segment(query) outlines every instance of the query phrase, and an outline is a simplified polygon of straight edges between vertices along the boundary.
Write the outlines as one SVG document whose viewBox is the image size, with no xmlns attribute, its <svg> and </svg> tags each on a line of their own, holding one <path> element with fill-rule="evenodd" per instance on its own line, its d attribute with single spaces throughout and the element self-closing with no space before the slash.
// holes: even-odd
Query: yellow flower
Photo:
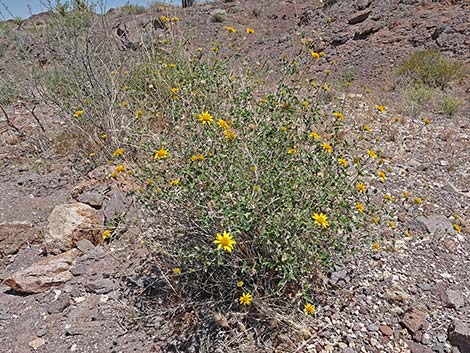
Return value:
<svg viewBox="0 0 470 353">
<path fill-rule="evenodd" d="M 169 154 L 167 149 L 162 148 L 157 151 L 156 151 L 154 155 L 154 159 L 164 159 L 168 157 L 168 153 Z"/>
<path fill-rule="evenodd" d="M 172 186 L 176 186 L 179 185 L 180 181 L 179 179 L 175 179 L 173 180 L 172 180 L 168 183 Z"/>
<path fill-rule="evenodd" d="M 168 67 L 172 69 L 176 67 L 176 64 L 171 63 L 167 65 L 169 66 Z"/>
<path fill-rule="evenodd" d="M 247 29 L 246 27 L 246 33 L 250 34 L 254 34 L 255 32 L 256 31 L 252 28 L 248 27 Z"/>
<path fill-rule="evenodd" d="M 311 53 L 310 53 L 312 57 L 316 60 L 320 59 L 320 54 L 317 52 L 312 51 Z"/>
<path fill-rule="evenodd" d="M 236 286 L 240 288 L 243 287 L 244 283 L 244 282 L 240 280 L 241 281 L 237 281 Z"/>
<path fill-rule="evenodd" d="M 339 120 L 343 120 L 344 117 L 342 113 L 340 112 L 333 112 L 332 114 Z"/>
<path fill-rule="evenodd" d="M 422 120 L 426 125 L 431 123 L 431 120 L 429 118 L 423 117 Z"/>
<path fill-rule="evenodd" d="M 214 117 L 206 111 L 206 112 L 201 113 L 203 114 L 196 115 L 197 119 L 203 124 L 210 124 L 214 119 Z"/>
<path fill-rule="evenodd" d="M 395 202 L 395 200 L 391 195 L 387 194 L 386 193 L 383 197 L 384 199 L 392 202 Z"/>
<path fill-rule="evenodd" d="M 324 228 L 327 228 L 329 225 L 329 223 L 325 214 L 321 213 L 314 213 L 312 216 L 313 220 L 314 218 L 314 223 Z"/>
<path fill-rule="evenodd" d="M 251 165 L 249 169 L 250 169 L 251 172 L 255 172 L 257 170 L 256 166 L 252 165 Z"/>
<path fill-rule="evenodd" d="M 260 191 L 260 186 L 258 185 L 254 185 L 253 190 L 256 194 L 257 193 Z"/>
<path fill-rule="evenodd" d="M 223 249 L 224 250 L 228 252 L 232 252 L 236 243 L 236 242 L 233 238 L 230 233 L 229 233 L 224 230 L 223 233 L 217 233 L 216 235 L 216 239 L 212 243 L 217 244 L 217 250 Z"/>
<path fill-rule="evenodd" d="M 138 119 L 142 117 L 143 116 L 143 112 L 140 108 L 139 110 L 137 110 L 135 114 L 135 118 Z"/>
<path fill-rule="evenodd" d="M 322 89 L 327 92 L 331 92 L 331 88 L 329 86 L 325 85 L 324 86 L 323 84 Z"/>
<path fill-rule="evenodd" d="M 192 155 L 191 158 L 192 161 L 196 161 L 200 160 L 201 161 L 205 159 L 203 158 L 205 158 L 203 154 L 194 154 L 196 155 Z"/>
<path fill-rule="evenodd" d="M 216 52 L 220 49 L 219 48 L 215 46 L 210 49 L 214 52 Z"/>
<path fill-rule="evenodd" d="M 403 194 L 404 199 L 408 199 L 409 195 L 410 194 L 406 191 L 404 191 Z"/>
<path fill-rule="evenodd" d="M 297 154 L 297 152 L 298 152 L 296 148 L 292 148 L 288 149 L 287 153 L 290 154 Z"/>
<path fill-rule="evenodd" d="M 307 315 L 313 315 L 315 312 L 315 306 L 309 303 L 306 303 L 304 306 L 304 313 Z"/>
<path fill-rule="evenodd" d="M 375 107 L 377 111 L 381 112 L 382 113 L 383 113 L 387 110 L 386 109 L 384 105 L 376 105 Z"/>
<path fill-rule="evenodd" d="M 119 148 L 115 150 L 113 154 L 113 157 L 117 157 L 121 156 L 124 152 L 124 149 L 123 148 Z"/>
<path fill-rule="evenodd" d="M 122 107 L 128 107 L 129 103 L 126 101 L 125 101 L 121 103 Z"/>
<path fill-rule="evenodd" d="M 234 27 L 230 26 L 226 26 L 227 27 L 223 28 L 229 32 L 234 33 L 238 32 L 237 31 Z"/>
<path fill-rule="evenodd" d="M 366 124 L 365 123 L 362 127 L 363 130 L 369 133 L 370 133 L 371 129 L 370 131 L 370 127 Z"/>
<path fill-rule="evenodd" d="M 77 118 L 81 117 L 84 113 L 84 110 L 80 110 L 76 111 L 73 115 L 73 117 Z"/>
<path fill-rule="evenodd" d="M 230 127 L 228 123 L 224 120 L 223 119 L 219 119 L 217 123 L 219 127 L 223 128 L 224 129 L 229 129 Z"/>
<path fill-rule="evenodd" d="M 181 268 L 177 267 L 173 268 L 173 273 L 176 275 L 180 275 L 181 273 Z"/>
<path fill-rule="evenodd" d="M 245 293 L 245 292 L 240 296 L 239 300 L 240 304 L 245 305 L 250 305 L 252 300 L 252 295 L 249 293 Z"/>
<path fill-rule="evenodd" d="M 310 133 L 309 136 L 310 137 L 314 139 L 319 139 L 322 137 L 316 132 L 314 131 Z"/>
<path fill-rule="evenodd" d="M 367 153 L 371 158 L 376 158 L 378 157 L 376 153 L 372 150 L 368 150 Z"/>
<path fill-rule="evenodd" d="M 281 126 L 280 129 L 281 132 L 286 132 L 287 131 L 287 127 L 283 126 Z"/>
<path fill-rule="evenodd" d="M 160 15 L 160 20 L 163 22 L 170 22 L 171 20 L 172 19 L 166 16 L 162 15 L 161 17 Z"/>
<path fill-rule="evenodd" d="M 302 101 L 301 104 L 303 107 L 308 107 L 310 103 L 307 101 Z"/>
<path fill-rule="evenodd" d="M 364 206 L 361 202 L 357 202 L 356 205 L 357 210 L 361 213 L 364 211 Z"/>
<path fill-rule="evenodd" d="M 374 218 L 373 216 L 371 220 L 374 224 L 378 224 L 379 222 L 378 218 L 374 216 Z"/>
<path fill-rule="evenodd" d="M 414 197 L 413 200 L 414 203 L 416 204 L 420 204 L 422 203 L 422 199 L 418 197 Z"/>
<path fill-rule="evenodd" d="M 381 181 L 384 182 L 386 179 L 386 175 L 384 171 L 380 170 L 377 174 Z"/>
<path fill-rule="evenodd" d="M 107 139 L 107 134 L 106 133 L 102 133 L 101 136 L 102 139 L 105 140 Z"/>
<path fill-rule="evenodd" d="M 179 92 L 179 88 L 177 87 L 173 87 L 172 89 L 171 87 L 171 91 L 174 95 L 175 94 Z"/>
<path fill-rule="evenodd" d="M 408 238 L 412 237 L 411 236 L 410 232 L 408 230 L 404 232 L 405 236 Z"/>
<path fill-rule="evenodd" d="M 97 155 L 93 152 L 90 152 L 89 154 L 89 158 L 90 156 L 91 158 L 96 156 Z"/>
<path fill-rule="evenodd" d="M 348 162 L 344 159 L 343 158 L 339 158 L 338 161 L 339 164 L 345 167 L 349 166 L 348 165 Z"/>
<path fill-rule="evenodd" d="M 323 142 L 322 145 L 323 150 L 328 153 L 332 153 L 333 149 L 332 146 L 325 142 Z"/>
<path fill-rule="evenodd" d="M 395 227 L 396 227 L 394 222 L 393 221 L 389 221 L 388 224 L 391 229 L 395 229 Z"/>
<path fill-rule="evenodd" d="M 377 242 L 373 242 L 372 245 L 373 248 L 376 252 L 380 250 L 380 244 Z"/>
<path fill-rule="evenodd" d="M 125 166 L 123 165 L 119 165 L 115 168 L 115 172 L 119 173 L 120 172 L 124 172 L 125 170 Z"/>
<path fill-rule="evenodd" d="M 105 240 L 111 238 L 111 232 L 112 234 L 111 230 L 107 229 L 106 231 L 105 229 L 101 235 L 102 239 Z"/>
<path fill-rule="evenodd" d="M 366 192 L 366 188 L 365 184 L 361 183 L 357 183 L 356 185 L 356 189 L 360 192 L 364 192 L 362 193 Z"/>
<path fill-rule="evenodd" d="M 327 69 L 326 71 L 325 69 L 325 75 L 328 76 L 331 74 L 331 70 Z"/>
<path fill-rule="evenodd" d="M 234 140 L 237 136 L 237 134 L 231 129 L 225 129 L 224 132 L 224 134 L 227 140 Z"/>
<path fill-rule="evenodd" d="M 461 228 L 459 224 L 455 223 L 454 222 L 453 227 L 458 234 L 462 233 L 461 232 Z"/>
</svg>

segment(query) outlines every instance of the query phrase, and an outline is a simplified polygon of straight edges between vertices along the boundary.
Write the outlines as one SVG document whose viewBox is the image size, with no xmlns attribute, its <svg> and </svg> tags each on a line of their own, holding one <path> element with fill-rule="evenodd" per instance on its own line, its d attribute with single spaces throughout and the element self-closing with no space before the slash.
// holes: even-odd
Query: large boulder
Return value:
<svg viewBox="0 0 470 353">
<path fill-rule="evenodd" d="M 59 205 L 54 208 L 48 219 L 47 231 L 45 237 L 45 241 L 48 251 L 55 254 L 72 249 L 81 239 L 86 239 L 96 245 L 102 241 L 101 235 L 103 227 L 103 220 L 101 215 L 93 208 L 83 203 L 75 202 L 75 203 Z"/>
<path fill-rule="evenodd" d="M 17 272 L 5 279 L 4 284 L 10 287 L 14 290 L 18 292 L 31 294 L 45 292 L 50 288 L 61 284 L 73 278 L 73 274 L 69 270 L 75 259 L 81 252 L 75 248 L 64 253 L 46 258 L 35 263 L 23 270 Z"/>
</svg>

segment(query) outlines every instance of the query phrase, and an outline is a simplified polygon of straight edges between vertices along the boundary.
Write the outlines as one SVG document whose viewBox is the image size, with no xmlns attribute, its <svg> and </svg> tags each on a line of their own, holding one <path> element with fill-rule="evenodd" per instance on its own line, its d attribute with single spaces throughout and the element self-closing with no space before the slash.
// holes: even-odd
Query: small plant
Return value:
<svg viewBox="0 0 470 353">
<path fill-rule="evenodd" d="M 449 116 L 454 116 L 460 110 L 464 103 L 465 102 L 461 99 L 450 95 L 446 95 L 443 99 L 442 102 L 441 107 L 444 113 Z"/>
<path fill-rule="evenodd" d="M 446 57 L 438 51 L 434 50 L 424 50 L 422 51 L 418 51 L 410 55 L 398 68 L 398 75 L 407 82 L 417 82 L 435 87 L 447 87 L 452 81 L 461 79 L 465 77 L 466 73 L 462 63 L 457 60 Z"/>
<path fill-rule="evenodd" d="M 418 84 L 411 84 L 407 86 L 403 89 L 402 96 L 404 100 L 404 105 L 402 108 L 405 113 L 409 114 L 413 117 L 417 117 L 423 110 L 428 103 L 430 102 L 434 95 L 434 89 L 423 84 L 416 83 Z"/>
<path fill-rule="evenodd" d="M 217 23 L 221 23 L 224 22 L 225 18 L 223 14 L 221 13 L 214 13 L 211 17 L 211 22 Z"/>
</svg>

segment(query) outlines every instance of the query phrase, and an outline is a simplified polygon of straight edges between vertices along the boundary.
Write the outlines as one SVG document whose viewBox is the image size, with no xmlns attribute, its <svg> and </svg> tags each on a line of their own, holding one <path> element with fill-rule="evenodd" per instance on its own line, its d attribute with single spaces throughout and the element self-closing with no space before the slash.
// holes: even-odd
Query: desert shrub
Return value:
<svg viewBox="0 0 470 353">
<path fill-rule="evenodd" d="M 441 105 L 442 110 L 446 115 L 450 116 L 454 116 L 462 107 L 464 103 L 465 102 L 461 99 L 457 97 L 450 95 L 446 95 L 443 99 Z"/>
<path fill-rule="evenodd" d="M 377 208 L 369 205 L 367 212 L 359 211 L 357 204 L 368 204 L 368 195 L 357 190 L 357 184 L 365 181 L 360 161 L 373 159 L 354 155 L 357 135 L 345 135 L 343 120 L 329 114 L 327 119 L 320 108 L 327 85 L 310 85 L 309 93 L 302 93 L 300 87 L 288 86 L 289 76 L 280 80 L 275 89 L 258 98 L 254 94 L 259 82 L 236 75 L 224 64 L 217 60 L 205 59 L 195 56 L 188 58 L 174 53 L 166 57 L 152 58 L 131 70 L 127 82 L 129 99 L 141 113 L 139 120 L 147 122 L 145 140 L 140 143 L 139 153 L 146 161 L 134 173 L 144 185 L 141 196 L 150 207 L 163 202 L 174 206 L 195 222 L 200 230 L 194 234 L 174 237 L 162 246 L 159 239 L 147 238 L 146 242 L 160 260 L 178 267 L 191 278 L 188 283 L 198 288 L 196 295 L 215 296 L 228 306 L 239 293 L 233 290 L 234 279 L 244 280 L 247 290 L 257 288 L 257 296 L 284 293 L 293 284 L 307 293 L 317 269 L 332 263 L 332 259 L 351 245 L 351 234 L 377 213 Z M 232 252 L 218 250 L 213 241 L 226 231 L 236 242 Z"/>
<path fill-rule="evenodd" d="M 403 88 L 402 95 L 404 101 L 402 109 L 404 113 L 409 114 L 414 117 L 418 116 L 432 99 L 435 93 L 433 88 L 431 88 L 423 84 L 411 84 Z"/>
<path fill-rule="evenodd" d="M 436 87 L 444 87 L 449 85 L 452 81 L 462 79 L 465 75 L 463 64 L 457 60 L 449 58 L 436 50 L 425 50 L 415 52 L 408 57 L 398 68 L 398 75 L 406 81 L 409 82 L 420 82 L 420 83 Z"/>
<path fill-rule="evenodd" d="M 144 6 L 132 4 L 127 4 L 121 8 L 123 13 L 126 15 L 137 15 L 145 13 L 148 11 L 148 8 Z"/>
</svg>

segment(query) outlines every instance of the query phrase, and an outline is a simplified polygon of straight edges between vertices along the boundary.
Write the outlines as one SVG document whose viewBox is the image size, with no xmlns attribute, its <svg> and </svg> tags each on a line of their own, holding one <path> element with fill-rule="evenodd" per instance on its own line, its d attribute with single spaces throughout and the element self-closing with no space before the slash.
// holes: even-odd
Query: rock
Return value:
<svg viewBox="0 0 470 353">
<path fill-rule="evenodd" d="M 429 334 L 425 333 L 424 333 L 422 337 L 421 342 L 424 345 L 429 345 L 431 342 L 431 338 Z"/>
<path fill-rule="evenodd" d="M 350 277 L 348 274 L 348 270 L 346 269 L 342 269 L 332 273 L 330 278 L 329 281 L 332 284 L 337 285 L 335 284 L 340 284 L 340 282 L 346 283 L 350 281 Z"/>
<path fill-rule="evenodd" d="M 394 332 L 393 329 L 386 325 L 380 325 L 380 331 L 381 331 L 383 335 L 388 336 L 392 336 Z"/>
<path fill-rule="evenodd" d="M 75 246 L 80 239 L 87 239 L 94 244 L 102 242 L 101 233 L 103 221 L 95 209 L 84 203 L 75 203 L 60 205 L 55 207 L 48 218 L 48 230 L 45 236 L 45 242 L 48 250 L 53 253 L 57 253 L 69 250 Z"/>
<path fill-rule="evenodd" d="M 430 234 L 439 233 L 443 233 L 454 234 L 455 232 L 453 226 L 449 220 L 445 216 L 439 215 L 432 215 L 428 217 L 422 216 L 417 217 L 416 221 L 421 224 L 424 229 Z"/>
<path fill-rule="evenodd" d="M 371 0 L 357 0 L 356 2 L 356 6 L 358 10 L 362 10 L 370 6 Z"/>
<path fill-rule="evenodd" d="M 459 320 L 454 320 L 448 331 L 448 338 L 450 343 L 454 346 L 458 347 L 462 353 L 470 352 L 470 324 L 463 322 Z"/>
<path fill-rule="evenodd" d="M 412 353 L 433 353 L 432 349 L 423 345 L 410 341 L 406 341 L 407 344 L 411 352 Z"/>
<path fill-rule="evenodd" d="M 428 323 L 426 319 L 428 314 L 424 312 L 416 309 L 411 309 L 405 313 L 401 322 L 401 324 L 405 327 L 412 333 L 416 333 L 418 330 L 423 329 L 425 330 L 428 326 Z"/>
<path fill-rule="evenodd" d="M 28 344 L 32 349 L 36 350 L 45 344 L 46 344 L 46 340 L 42 338 L 36 338 L 36 339 L 28 343 L 30 344 Z"/>
<path fill-rule="evenodd" d="M 71 297 L 69 293 L 62 293 L 56 300 L 51 302 L 49 305 L 47 310 L 49 314 L 53 314 L 60 313 L 66 308 L 70 305 L 70 303 Z"/>
<path fill-rule="evenodd" d="M 111 292 L 114 288 L 115 286 L 113 281 L 109 279 L 99 279 L 94 281 L 93 281 L 86 284 L 85 286 L 88 291 L 91 292 L 98 294 L 105 294 Z"/>
<path fill-rule="evenodd" d="M 458 309 L 464 306 L 465 302 L 465 299 L 461 292 L 457 290 L 447 289 L 442 296 L 443 302 L 444 302 L 446 306 L 453 308 Z"/>
<path fill-rule="evenodd" d="M 403 289 L 399 288 L 394 288 L 392 289 L 388 289 L 385 291 L 385 295 L 389 300 L 393 301 L 402 302 L 406 302 L 410 300 L 411 296 L 404 291 Z"/>
<path fill-rule="evenodd" d="M 82 253 L 87 253 L 95 249 L 95 247 L 93 243 L 92 243 L 87 239 L 83 239 L 79 241 L 78 240 L 77 247 Z"/>
<path fill-rule="evenodd" d="M 77 200 L 82 203 L 87 204 L 92 207 L 98 209 L 102 207 L 104 199 L 103 195 L 99 193 L 90 191 L 91 192 L 86 192 L 78 196 Z"/>
<path fill-rule="evenodd" d="M 108 221 L 116 217 L 123 217 L 127 212 L 129 208 L 127 205 L 126 198 L 125 194 L 118 190 L 114 189 L 108 193 L 109 199 L 104 202 L 103 210 L 106 221 Z"/>
<path fill-rule="evenodd" d="M 0 258 L 6 255 L 10 255 L 15 254 L 25 245 L 29 243 L 34 242 L 37 238 L 32 224 L 25 222 L 6 222 L 4 223 L 0 223 Z"/>
<path fill-rule="evenodd" d="M 367 21 L 362 22 L 356 30 L 353 37 L 354 40 L 364 40 L 368 38 L 371 35 L 379 31 L 383 26 L 384 25 L 380 22 L 373 21 L 370 19 L 365 20 Z"/>
<path fill-rule="evenodd" d="M 354 13 L 350 18 L 349 16 L 348 23 L 351 25 L 357 24 L 362 22 L 366 20 L 368 17 L 370 13 L 370 10 L 364 10 Z"/>
<path fill-rule="evenodd" d="M 47 291 L 51 287 L 59 285 L 73 278 L 72 274 L 69 270 L 75 258 L 79 255 L 79 250 L 73 249 L 61 254 L 49 257 L 33 264 L 29 267 L 23 270 L 17 272 L 6 278 L 3 283 L 18 292 L 25 293 L 39 293 Z"/>
</svg>

